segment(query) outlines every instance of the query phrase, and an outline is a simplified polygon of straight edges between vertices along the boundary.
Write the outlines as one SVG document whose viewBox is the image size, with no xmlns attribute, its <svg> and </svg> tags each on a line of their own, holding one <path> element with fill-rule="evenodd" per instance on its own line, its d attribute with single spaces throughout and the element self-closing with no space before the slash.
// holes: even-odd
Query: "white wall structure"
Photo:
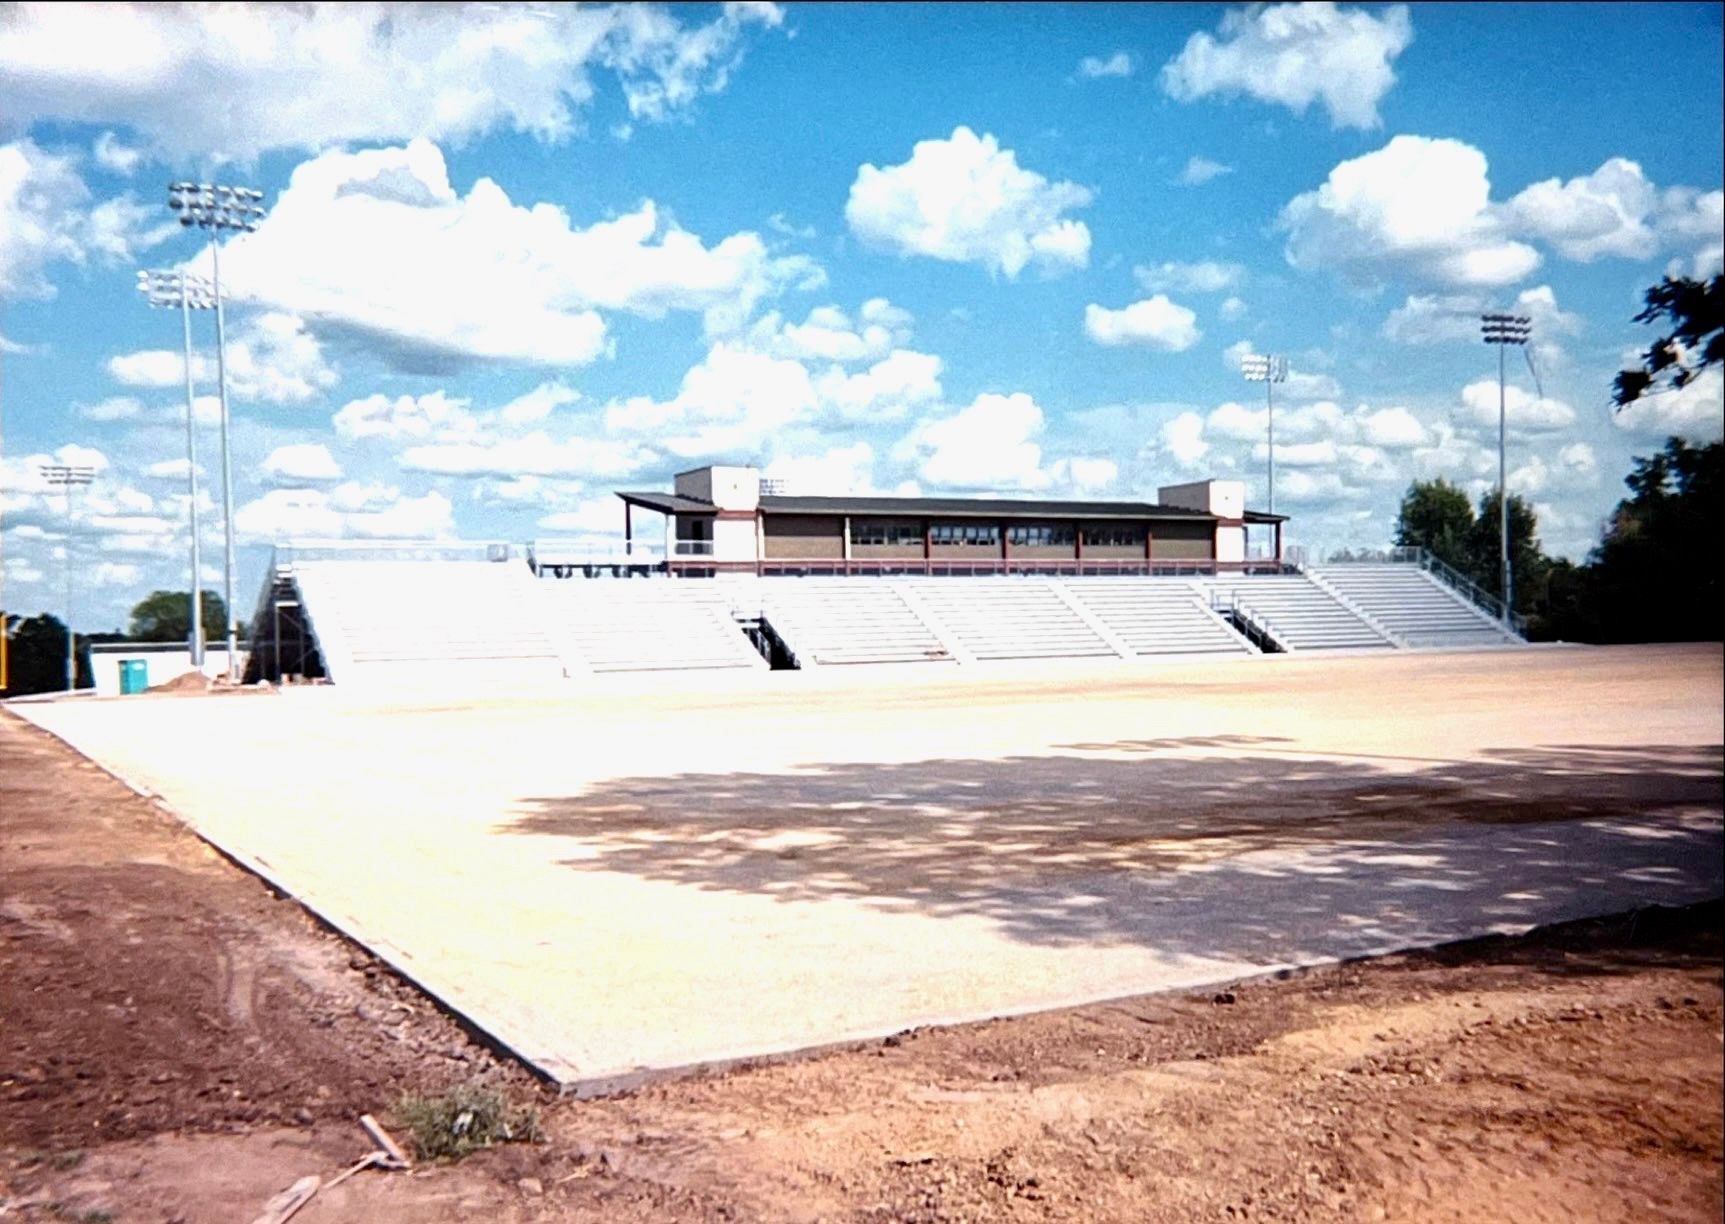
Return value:
<svg viewBox="0 0 1725 1224">
<path fill-rule="evenodd" d="M 719 465 L 700 468 L 677 474 L 674 480 L 674 490 L 677 495 L 709 502 L 719 510 L 753 512 L 758 509 L 761 490 L 759 470 L 752 467 Z"/>
<path fill-rule="evenodd" d="M 121 696 L 121 662 L 129 660 L 142 660 L 147 668 L 147 687 L 158 686 L 194 670 L 189 650 L 183 643 L 97 643 L 90 646 L 90 662 L 96 696 Z M 212 678 L 228 670 L 226 648 L 211 644 L 206 647 L 203 673 Z M 238 657 L 240 668 L 244 668 L 248 652 L 241 650 Z"/>
<path fill-rule="evenodd" d="M 716 519 L 713 525 L 713 545 L 712 556 L 715 561 L 731 561 L 754 562 L 758 555 L 757 527 L 755 518 L 730 518 L 722 517 Z"/>
<path fill-rule="evenodd" d="M 1158 490 L 1158 503 L 1173 507 L 1203 511 L 1225 519 L 1239 520 L 1244 516 L 1245 482 L 1232 480 L 1206 480 L 1162 487 Z"/>
</svg>

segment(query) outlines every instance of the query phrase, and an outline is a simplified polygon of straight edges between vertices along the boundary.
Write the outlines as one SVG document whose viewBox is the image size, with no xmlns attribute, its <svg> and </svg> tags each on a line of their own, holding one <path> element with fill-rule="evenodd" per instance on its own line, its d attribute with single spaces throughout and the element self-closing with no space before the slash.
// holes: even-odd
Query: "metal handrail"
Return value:
<svg viewBox="0 0 1725 1224">
<path fill-rule="evenodd" d="M 1242 619 L 1255 629 L 1260 639 L 1274 641 L 1283 652 L 1288 652 L 1291 648 L 1272 620 L 1252 606 L 1241 601 L 1236 593 L 1229 592 L 1227 607 L 1236 619 Z M 1214 612 L 1220 610 L 1218 593 L 1212 592 L 1211 607 Z"/>
<path fill-rule="evenodd" d="M 1242 614 L 1246 620 L 1257 627 L 1261 638 L 1272 640 L 1285 652 L 1292 650 L 1287 638 L 1283 635 L 1272 619 L 1251 605 L 1241 602 L 1236 595 L 1234 600 L 1236 609 Z"/>
<path fill-rule="evenodd" d="M 1393 546 L 1376 555 L 1363 554 L 1351 556 L 1344 563 L 1385 564 L 1413 564 L 1419 566 L 1502 625 L 1506 622 L 1504 601 L 1490 593 L 1422 546 Z M 1513 632 L 1525 638 L 1527 618 L 1510 610 L 1506 621 Z"/>
<path fill-rule="evenodd" d="M 467 541 L 443 539 L 379 539 L 348 538 L 344 539 L 290 539 L 278 541 L 273 547 L 277 566 L 291 566 L 293 562 L 323 559 L 364 559 L 367 553 L 374 558 L 437 560 L 472 559 L 491 561 L 507 560 L 514 555 L 514 546 L 505 541 L 489 540 Z"/>
<path fill-rule="evenodd" d="M 1123 558 L 949 558 L 936 556 L 900 558 L 766 558 L 755 560 L 668 560 L 667 565 L 673 572 L 685 566 L 705 572 L 742 573 L 770 576 L 781 574 L 803 574 L 828 576 L 869 575 L 901 576 L 1012 575 L 1052 577 L 1112 574 L 1131 576 L 1211 576 L 1221 574 L 1283 574 L 1294 572 L 1286 563 L 1277 560 L 1226 562 L 1203 559 L 1188 560 Z"/>
<path fill-rule="evenodd" d="M 1508 623 L 1512 630 L 1521 636 L 1525 636 L 1526 618 L 1506 607 L 1502 599 L 1485 591 L 1470 579 L 1422 547 L 1413 547 L 1406 550 L 1414 554 L 1417 563 L 1482 609 L 1490 613 L 1494 620 Z"/>
</svg>

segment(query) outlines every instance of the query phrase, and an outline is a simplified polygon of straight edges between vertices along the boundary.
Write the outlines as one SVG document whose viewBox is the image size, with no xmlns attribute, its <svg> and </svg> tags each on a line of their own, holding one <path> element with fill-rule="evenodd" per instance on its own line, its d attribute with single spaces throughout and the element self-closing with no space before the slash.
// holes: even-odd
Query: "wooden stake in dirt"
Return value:
<svg viewBox="0 0 1725 1224">
<path fill-rule="evenodd" d="M 367 1114 L 360 1117 L 359 1123 L 381 1151 L 394 1161 L 397 1168 L 411 1168 L 411 1162 L 403 1151 L 372 1115 Z"/>
<path fill-rule="evenodd" d="M 284 1224 L 317 1193 L 323 1183 L 317 1175 L 309 1175 L 298 1180 L 266 1203 L 262 1212 L 252 1224 Z"/>
</svg>

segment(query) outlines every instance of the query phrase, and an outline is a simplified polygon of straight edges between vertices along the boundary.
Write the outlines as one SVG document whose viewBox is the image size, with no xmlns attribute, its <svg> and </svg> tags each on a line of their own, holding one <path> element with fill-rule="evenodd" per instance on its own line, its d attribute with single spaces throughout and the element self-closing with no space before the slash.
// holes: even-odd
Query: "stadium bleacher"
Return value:
<svg viewBox="0 0 1725 1224">
<path fill-rule="evenodd" d="M 1191 582 L 1163 578 L 1103 577 L 1062 579 L 1060 585 L 1106 629 L 1129 657 L 1140 657 L 1216 653 L 1252 653 L 1252 647 L 1214 611 Z"/>
<path fill-rule="evenodd" d="M 1311 569 L 1312 576 L 1366 612 L 1408 647 L 1460 647 L 1522 645 L 1522 639 L 1504 628 L 1502 623 L 1420 566 L 1411 564 L 1335 563 Z"/>
<path fill-rule="evenodd" d="M 271 599 L 304 612 L 326 675 L 337 683 L 489 684 L 540 683 L 588 673 L 915 663 L 967 664 L 997 660 L 1084 658 L 1150 659 L 1280 652 L 1520 645 L 1521 639 L 1419 564 L 1341 563 L 1277 574 L 945 577 L 906 576 L 670 578 L 538 576 L 504 545 L 448 546 L 451 556 L 312 554 L 274 564 L 252 633 L 267 640 Z M 273 660 L 279 651 L 266 643 L 258 657 Z"/>
<path fill-rule="evenodd" d="M 1392 648 L 1397 643 L 1363 611 L 1349 605 L 1303 573 L 1214 579 L 1205 584 L 1219 607 L 1228 607 L 1286 651 Z"/>
<path fill-rule="evenodd" d="M 969 657 L 980 660 L 1106 656 L 1119 654 L 1102 633 L 1053 588 L 1053 580 L 1027 577 L 906 579 L 901 582 Z"/>
<path fill-rule="evenodd" d="M 958 657 L 950 644 L 940 638 L 897 582 L 842 579 L 781 579 L 764 581 L 758 586 L 760 614 L 801 666 L 893 662 L 955 662 Z"/>
<path fill-rule="evenodd" d="M 463 560 L 299 560 L 291 571 L 330 677 L 342 683 L 427 683 L 438 684 L 552 681 L 565 676 L 565 664 L 550 639 L 538 607 L 536 581 L 523 563 Z"/>
<path fill-rule="evenodd" d="M 551 625 L 553 637 L 573 665 L 597 672 L 724 668 L 764 668 L 768 665 L 746 636 L 733 613 L 732 602 L 722 584 L 698 581 L 638 580 L 545 580 L 534 583 Z"/>
</svg>

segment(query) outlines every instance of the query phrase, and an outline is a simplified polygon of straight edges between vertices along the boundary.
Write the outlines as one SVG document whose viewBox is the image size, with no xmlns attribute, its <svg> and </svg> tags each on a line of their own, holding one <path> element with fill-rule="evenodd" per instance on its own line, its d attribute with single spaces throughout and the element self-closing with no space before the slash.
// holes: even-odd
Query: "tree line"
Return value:
<svg viewBox="0 0 1725 1224">
<path fill-rule="evenodd" d="M 66 688 L 67 627 L 60 618 L 46 612 L 29 618 L 0 612 L 0 623 L 7 637 L 8 657 L 6 697 L 60 691 Z M 191 622 L 191 592 L 156 590 L 132 608 L 128 630 L 75 635 L 73 644 L 79 688 L 93 685 L 89 646 L 107 642 L 188 642 Z M 206 642 L 221 642 L 225 635 L 225 605 L 218 592 L 204 591 L 201 597 L 201 618 Z"/>
<path fill-rule="evenodd" d="M 1509 554 L 1514 610 L 1527 616 L 1532 639 L 1612 643 L 1719 639 L 1721 633 L 1720 583 L 1713 534 L 1720 521 L 1720 485 L 1725 443 L 1694 444 L 1672 436 L 1656 454 L 1636 457 L 1625 483 L 1629 490 L 1606 521 L 1600 542 L 1580 565 L 1546 556 L 1538 542 L 1536 514 L 1518 495 L 1509 496 Z M 1613 385 L 1613 404 L 1620 410 L 1647 396 L 1679 392 L 1708 368 L 1725 364 L 1725 277 L 1706 280 L 1667 277 L 1647 291 L 1637 322 L 1661 325 L 1662 332 L 1641 355 L 1641 368 L 1620 372 Z M 1413 483 L 1401 503 L 1396 526 L 1396 544 L 1423 547 L 1489 593 L 1502 597 L 1499 495 L 1495 489 L 1482 496 L 1476 509 L 1462 489 L 1441 479 Z"/>
<path fill-rule="evenodd" d="M 1608 518 L 1601 540 L 1581 565 L 1547 556 L 1539 545 L 1535 512 L 1516 494 L 1509 499 L 1511 577 L 1514 610 L 1526 616 L 1530 639 L 1606 643 L 1708 640 L 1720 637 L 1720 582 L 1709 546 L 1718 547 L 1712 533 L 1719 521 L 1721 468 L 1725 444 L 1694 446 L 1674 436 L 1654 455 L 1638 458 L 1625 482 L 1630 491 Z M 1499 499 L 1495 489 L 1480 498 L 1477 510 L 1461 488 L 1441 479 L 1411 484 L 1399 508 L 1395 541 L 1399 546 L 1420 546 L 1491 594 L 1502 598 Z"/>
</svg>

